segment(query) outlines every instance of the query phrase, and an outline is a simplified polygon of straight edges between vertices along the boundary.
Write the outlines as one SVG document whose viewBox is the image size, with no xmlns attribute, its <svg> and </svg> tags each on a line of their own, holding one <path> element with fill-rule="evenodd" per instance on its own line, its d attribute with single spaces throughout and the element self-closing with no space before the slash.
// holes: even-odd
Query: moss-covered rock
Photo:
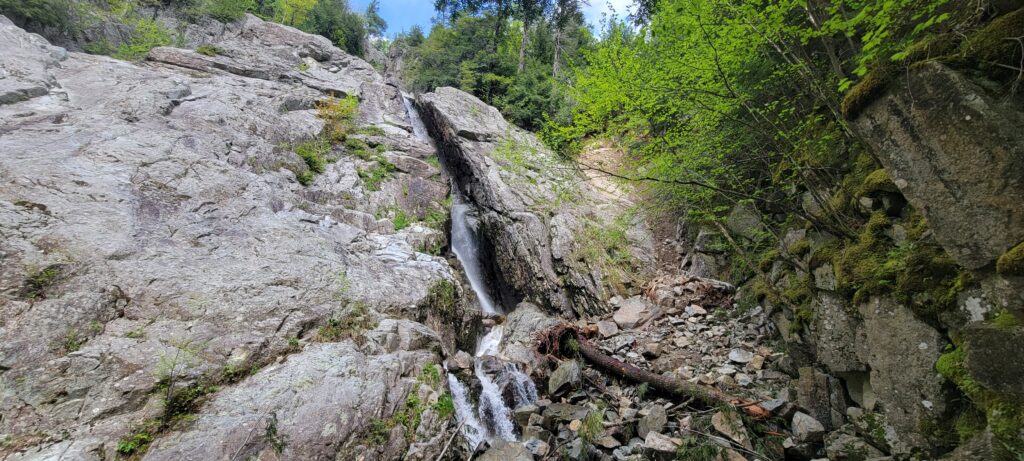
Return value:
<svg viewBox="0 0 1024 461">
<path fill-rule="evenodd" d="M 883 168 L 879 168 L 867 175 L 858 191 L 858 195 L 864 196 L 871 195 L 878 192 L 898 193 L 898 189 L 891 179 L 887 171 Z"/>
<path fill-rule="evenodd" d="M 1011 249 L 998 258 L 996 266 L 997 272 L 1003 275 L 1010 275 L 1017 276 L 1024 275 L 1024 241 Z"/>
</svg>

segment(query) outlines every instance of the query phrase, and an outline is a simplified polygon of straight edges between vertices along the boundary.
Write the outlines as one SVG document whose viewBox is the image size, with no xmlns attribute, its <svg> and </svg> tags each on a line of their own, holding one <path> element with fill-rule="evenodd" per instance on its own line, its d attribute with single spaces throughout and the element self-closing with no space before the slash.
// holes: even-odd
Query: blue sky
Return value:
<svg viewBox="0 0 1024 461">
<path fill-rule="evenodd" d="M 380 0 L 380 14 L 388 22 L 388 29 L 386 33 L 389 37 L 403 31 L 408 31 L 414 23 L 422 26 L 425 32 L 429 32 L 431 25 L 431 19 L 434 15 L 433 0 Z M 591 5 L 585 8 L 585 16 L 589 24 L 596 26 L 599 22 L 603 13 L 609 12 L 609 6 L 616 11 L 620 17 L 625 15 L 627 11 L 627 6 L 631 4 L 631 0 L 590 0 Z M 363 11 L 371 0 L 349 0 L 352 10 Z"/>
</svg>

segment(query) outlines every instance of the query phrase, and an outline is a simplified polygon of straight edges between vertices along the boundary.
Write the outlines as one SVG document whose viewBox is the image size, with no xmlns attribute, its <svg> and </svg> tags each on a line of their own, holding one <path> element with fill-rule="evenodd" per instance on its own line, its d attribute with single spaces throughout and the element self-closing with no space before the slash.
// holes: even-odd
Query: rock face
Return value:
<svg viewBox="0 0 1024 461">
<path fill-rule="evenodd" d="M 432 147 L 413 136 L 397 88 L 386 85 L 369 65 L 332 47 L 326 39 L 250 17 L 201 39 L 223 51 L 214 58 L 171 47 L 153 50 L 149 63 L 136 64 L 60 50 L 0 19 L 0 74 L 14 77 L 0 79 L 0 259 L 0 432 L 7 437 L 0 453 L 14 459 L 114 459 L 121 439 L 163 415 L 166 382 L 179 389 L 215 382 L 217 391 L 196 402 L 191 424 L 172 424 L 157 433 L 147 459 L 220 459 L 242 452 L 242 458 L 271 450 L 263 435 L 273 415 L 285 459 L 331 459 L 359 446 L 371 419 L 388 420 L 413 391 L 425 402 L 438 389 L 423 389 L 415 378 L 427 364 L 440 363 L 440 336 L 414 321 L 431 285 L 455 280 L 445 259 L 416 251 L 428 239 L 444 239 L 442 232 L 415 224 L 396 232 L 389 217 L 400 211 L 415 219 L 439 211 L 448 186 L 436 169 L 408 168 L 390 172 L 373 188 L 361 174 L 381 161 L 360 159 L 336 145 L 323 172 L 305 187 L 295 177 L 308 169 L 292 149 L 319 134 L 323 126 L 313 103 L 329 96 L 353 95 L 362 98 L 360 127 L 376 127 L 359 137 L 398 165 L 432 155 Z M 367 459 L 435 458 L 446 423 L 425 411 L 417 435 L 408 437 L 397 428 L 385 435 L 388 443 L 368 444 Z"/>
<path fill-rule="evenodd" d="M 628 205 L 618 198 L 603 195 L 589 186 L 573 165 L 560 160 L 534 137 L 507 123 L 497 110 L 469 94 L 453 88 L 439 88 L 435 92 L 421 95 L 418 100 L 424 119 L 461 194 L 478 210 L 484 255 L 483 260 L 491 262 L 498 296 L 507 305 L 527 300 L 570 317 L 608 312 L 604 301 L 617 292 L 635 290 L 651 260 L 653 253 L 650 235 L 641 221 L 625 212 Z"/>
<path fill-rule="evenodd" d="M 928 62 L 916 67 L 898 88 L 872 103 L 855 122 L 900 190 L 913 206 L 924 214 L 936 238 L 959 263 L 970 269 L 985 267 L 1010 248 L 1024 240 L 1024 139 L 1020 135 L 1020 128 L 1024 123 L 1024 113 L 1011 102 L 1001 102 L 987 95 L 983 89 L 941 64 Z"/>
</svg>

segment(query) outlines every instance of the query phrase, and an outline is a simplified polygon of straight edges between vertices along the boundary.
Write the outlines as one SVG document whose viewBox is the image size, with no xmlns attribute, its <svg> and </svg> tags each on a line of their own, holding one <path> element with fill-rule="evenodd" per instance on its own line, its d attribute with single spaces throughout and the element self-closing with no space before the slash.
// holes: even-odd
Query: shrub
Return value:
<svg viewBox="0 0 1024 461">
<path fill-rule="evenodd" d="M 65 0 L 0 0 L 0 13 L 22 23 L 35 23 L 51 27 L 67 27 L 70 16 L 70 4 Z"/>
<path fill-rule="evenodd" d="M 408 227 L 412 224 L 411 219 L 404 209 L 397 207 L 395 209 L 395 215 L 392 220 L 395 230 L 399 231 Z"/>
<path fill-rule="evenodd" d="M 445 392 L 432 407 L 441 419 L 447 419 L 454 415 L 455 409 L 453 399 L 451 395 Z"/>
<path fill-rule="evenodd" d="M 353 96 L 348 96 L 343 98 L 331 98 L 319 101 L 316 105 L 317 109 L 317 116 L 322 119 L 325 123 L 323 134 L 332 142 L 342 142 L 353 132 L 359 107 L 359 99 Z"/>
<path fill-rule="evenodd" d="M 146 19 L 140 19 L 135 22 L 130 42 L 121 45 L 113 56 L 119 59 L 130 60 L 141 60 L 152 48 L 169 45 L 172 41 L 172 36 L 170 32 L 159 24 L 154 21 Z"/>
<path fill-rule="evenodd" d="M 230 22 L 238 20 L 242 18 L 246 12 L 255 9 L 255 4 L 254 0 L 207 0 L 203 3 L 201 13 L 205 15 L 222 22 Z"/>
</svg>

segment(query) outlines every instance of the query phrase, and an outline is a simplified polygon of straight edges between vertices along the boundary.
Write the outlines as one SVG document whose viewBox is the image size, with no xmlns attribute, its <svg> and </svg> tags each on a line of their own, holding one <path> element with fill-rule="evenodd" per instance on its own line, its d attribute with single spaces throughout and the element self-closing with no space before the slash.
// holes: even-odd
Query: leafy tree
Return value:
<svg viewBox="0 0 1024 461">
<path fill-rule="evenodd" d="M 317 0 L 277 0 L 274 19 L 278 22 L 292 26 L 300 26 L 305 23 L 309 14 L 318 3 Z"/>
<path fill-rule="evenodd" d="M 379 36 L 383 35 L 387 28 L 387 23 L 379 14 L 379 0 L 372 0 L 366 9 L 365 14 L 368 33 Z"/>
<path fill-rule="evenodd" d="M 424 42 L 425 38 L 422 28 L 418 25 L 413 25 L 410 30 L 406 36 L 406 39 L 409 46 L 416 47 L 420 46 Z"/>
<path fill-rule="evenodd" d="M 69 16 L 69 5 L 67 0 L 0 0 L 0 14 L 7 16 L 20 23 L 36 23 L 44 26 L 59 27 L 67 26 Z"/>
<path fill-rule="evenodd" d="M 303 29 L 309 32 L 318 34 L 330 39 L 340 48 L 351 54 L 362 57 L 365 53 L 367 31 L 365 22 L 362 16 L 350 10 L 347 0 L 319 0 L 309 12 L 307 18 L 302 25 Z"/>
<path fill-rule="evenodd" d="M 224 22 L 228 22 L 235 21 L 242 18 L 246 12 L 256 9 L 256 4 L 254 0 L 205 0 L 202 6 L 202 13 L 214 19 Z"/>
</svg>

